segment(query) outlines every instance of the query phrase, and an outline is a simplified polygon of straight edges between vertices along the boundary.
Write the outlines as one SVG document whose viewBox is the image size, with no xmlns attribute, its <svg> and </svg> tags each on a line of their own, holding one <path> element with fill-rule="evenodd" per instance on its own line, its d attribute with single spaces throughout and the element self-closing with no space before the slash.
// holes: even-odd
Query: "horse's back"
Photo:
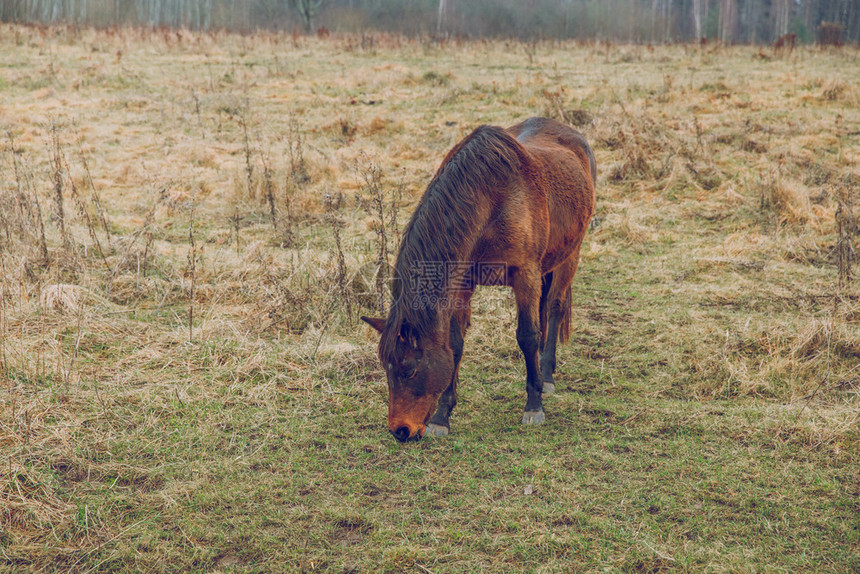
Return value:
<svg viewBox="0 0 860 574">
<path fill-rule="evenodd" d="M 592 150 L 583 135 L 570 127 L 550 119 L 537 117 L 528 119 L 506 130 L 526 149 L 537 165 L 540 175 L 538 184 L 543 190 L 546 200 L 548 223 L 548 234 L 546 250 L 542 262 L 543 272 L 548 272 L 579 248 L 594 208 L 594 191 L 596 179 L 596 164 Z"/>
<path fill-rule="evenodd" d="M 506 130 L 523 146 L 534 151 L 557 145 L 567 149 L 577 155 L 584 164 L 592 181 L 592 185 L 596 185 L 596 162 L 590 146 L 584 136 L 576 130 L 555 120 L 541 117 L 532 117 L 511 127 Z"/>
</svg>

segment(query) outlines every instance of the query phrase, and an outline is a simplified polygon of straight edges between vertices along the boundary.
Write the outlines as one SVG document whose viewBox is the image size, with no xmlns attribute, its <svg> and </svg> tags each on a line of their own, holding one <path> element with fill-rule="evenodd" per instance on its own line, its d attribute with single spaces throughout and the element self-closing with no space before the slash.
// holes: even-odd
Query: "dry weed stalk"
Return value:
<svg viewBox="0 0 860 574">
<path fill-rule="evenodd" d="M 195 114 L 197 118 L 198 125 L 202 131 L 202 135 L 205 139 L 205 132 L 202 120 L 201 111 L 200 98 L 196 90 L 192 89 L 191 95 L 194 106 Z"/>
<path fill-rule="evenodd" d="M 270 156 L 261 149 L 260 153 L 263 170 L 263 186 L 265 197 L 269 207 L 273 230 L 276 240 L 282 248 L 292 246 L 294 239 L 290 214 L 291 192 L 293 185 L 289 178 L 285 185 L 284 200 L 285 212 L 284 216 L 280 216 L 280 211 L 278 207 L 278 186 L 275 179 L 275 173 L 271 166 Z"/>
<path fill-rule="evenodd" d="M 835 215 L 838 231 L 838 240 L 835 248 L 839 273 L 839 286 L 844 288 L 852 279 L 852 265 L 857 256 L 853 243 L 853 237 L 857 232 L 857 224 L 856 217 L 853 212 L 853 204 L 851 196 L 845 188 L 840 188 L 837 197 L 838 206 Z"/>
<path fill-rule="evenodd" d="M 289 115 L 287 140 L 288 148 L 288 154 L 290 162 L 290 175 L 293 182 L 296 186 L 300 186 L 310 180 L 305 163 L 304 154 L 304 136 L 302 131 L 302 127 L 294 112 Z"/>
<path fill-rule="evenodd" d="M 189 342 L 193 341 L 193 326 L 194 306 L 195 288 L 197 253 L 194 230 L 195 198 L 192 194 L 189 207 L 189 237 L 190 247 L 188 255 L 188 262 L 187 271 L 190 281 L 189 304 L 188 316 L 189 320 Z"/>
<path fill-rule="evenodd" d="M 244 114 L 242 114 L 239 119 L 241 125 L 243 130 L 243 147 L 245 158 L 247 189 L 248 197 L 253 199 L 256 196 L 254 182 L 254 168 L 252 160 L 252 151 L 248 131 L 247 122 Z"/>
<path fill-rule="evenodd" d="M 261 149 L 261 159 L 263 167 L 263 184 L 264 192 L 269 208 L 273 232 L 277 237 L 278 229 L 278 223 L 276 203 L 276 196 L 274 180 L 268 157 Z"/>
<path fill-rule="evenodd" d="M 54 217 L 59 230 L 64 248 L 68 249 L 70 245 L 68 236 L 66 231 L 63 192 L 64 170 L 64 159 L 61 147 L 56 121 L 52 121 L 50 130 L 51 134 L 50 149 L 50 162 L 52 169 L 52 180 L 54 185 L 53 189 L 55 205 L 55 210 Z"/>
<path fill-rule="evenodd" d="M 234 198 L 233 203 L 233 214 L 228 218 L 232 226 L 232 230 L 235 236 L 235 246 L 237 255 L 240 253 L 240 224 L 242 218 L 239 212 L 239 203 L 237 198 Z"/>
<path fill-rule="evenodd" d="M 7 301 L 10 297 L 10 293 L 7 284 L 7 278 L 8 276 L 5 263 L 5 258 L 0 256 L 0 288 L 0 379 L 8 382 L 9 372 L 9 368 L 6 348 L 6 344 L 8 325 L 8 314 L 6 308 Z"/>
<path fill-rule="evenodd" d="M 337 264 L 336 282 L 340 291 L 341 297 L 346 305 L 348 321 L 352 322 L 353 318 L 352 307 L 352 296 L 347 284 L 347 271 L 341 236 L 341 229 L 345 227 L 345 223 L 336 213 L 340 203 L 340 198 L 335 202 L 334 198 L 329 194 L 325 194 L 324 198 L 324 202 L 326 213 L 326 221 L 331 228 L 334 236 L 336 249 L 335 257 Z"/>
<path fill-rule="evenodd" d="M 281 235 L 281 243 L 282 247 L 287 247 L 292 246 L 295 240 L 292 221 L 292 203 L 294 187 L 289 180 L 284 187 L 283 200 L 284 210 L 282 234 Z"/>
<path fill-rule="evenodd" d="M 145 274 L 146 262 L 153 239 L 153 234 L 151 229 L 157 209 L 162 203 L 168 199 L 168 187 L 166 186 L 159 190 L 157 198 L 150 209 L 147 213 L 141 226 L 132 234 L 131 239 L 122 254 L 120 255 L 111 271 L 107 289 L 108 294 L 111 293 L 114 280 L 123 266 L 127 264 L 130 259 L 132 251 L 141 235 L 145 235 L 146 241 L 144 248 L 144 255 L 143 268 Z"/>
<path fill-rule="evenodd" d="M 67 367 L 61 371 L 65 386 L 66 393 L 70 392 L 71 379 L 75 364 L 79 354 L 81 340 L 84 332 L 83 325 L 84 310 L 82 306 L 78 311 L 77 315 L 75 345 Z"/>
<path fill-rule="evenodd" d="M 308 179 L 304 166 L 301 135 L 299 133 L 297 143 L 293 135 L 288 135 L 288 154 L 290 165 L 283 184 L 283 201 L 284 211 L 282 237 L 281 242 L 283 246 L 287 247 L 292 245 L 294 241 L 292 204 L 297 188 Z M 292 118 L 290 124 L 289 134 L 293 132 Z"/>
<path fill-rule="evenodd" d="M 570 123 L 567 113 L 564 108 L 564 86 L 552 91 L 547 89 L 541 91 L 546 101 L 542 115 L 557 119 L 564 123 Z"/>
<path fill-rule="evenodd" d="M 86 180 L 90 189 L 91 200 L 95 206 L 99 221 L 104 231 L 108 247 L 112 248 L 111 234 L 105 211 L 102 204 L 100 196 L 95 185 L 83 147 L 83 139 L 79 131 L 76 130 L 78 143 L 79 157 L 85 174 Z"/>
<path fill-rule="evenodd" d="M 14 208 L 14 204 L 2 189 L 0 189 L 0 253 L 2 253 L 12 244 L 12 236 L 11 223 L 6 212 L 11 212 Z M 0 169 L 0 181 L 4 181 L 4 175 L 2 169 Z M 4 235 L 6 241 L 2 241 Z"/>
<path fill-rule="evenodd" d="M 71 174 L 68 164 L 66 162 L 65 168 L 68 175 L 69 185 L 71 192 L 71 196 L 79 214 L 80 218 L 84 221 L 91 239 L 97 250 L 98 254 L 102 260 L 107 271 L 110 272 L 110 267 L 96 233 L 95 227 L 88 211 L 78 191 L 77 187 Z"/>
<path fill-rule="evenodd" d="M 389 257 L 389 235 L 396 224 L 397 198 L 393 197 L 388 201 L 382 182 L 382 168 L 364 155 L 365 164 L 358 168 L 362 179 L 361 188 L 361 204 L 365 212 L 374 218 L 373 224 L 377 237 L 375 285 L 377 295 L 376 308 L 377 312 L 384 312 L 386 305 L 385 287 L 390 280 Z"/>
<path fill-rule="evenodd" d="M 16 209 L 18 224 L 18 229 L 22 235 L 26 235 L 34 239 L 38 244 L 41 257 L 40 265 L 48 266 L 50 260 L 41 205 L 35 190 L 32 171 L 26 170 L 17 157 L 14 137 L 11 131 L 7 131 L 7 138 L 9 143 L 15 180 L 16 197 L 17 201 Z M 34 225 L 37 229 L 33 230 Z"/>
<path fill-rule="evenodd" d="M 538 40 L 536 37 L 528 42 L 523 42 L 524 49 L 528 59 L 529 65 L 530 66 L 534 65 L 534 60 L 537 54 Z"/>
<path fill-rule="evenodd" d="M 249 249 L 248 258 L 257 264 L 257 271 L 262 278 L 257 284 L 261 291 L 255 294 L 255 300 L 264 303 L 263 313 L 271 320 L 259 330 L 263 332 L 286 322 L 286 329 L 291 332 L 298 333 L 304 332 L 317 316 L 319 297 L 326 287 L 325 281 L 328 276 L 320 276 L 307 273 L 309 269 L 306 252 L 293 255 L 289 269 L 284 269 L 275 264 L 271 256 L 266 251 L 263 245 L 259 243 Z"/>
</svg>

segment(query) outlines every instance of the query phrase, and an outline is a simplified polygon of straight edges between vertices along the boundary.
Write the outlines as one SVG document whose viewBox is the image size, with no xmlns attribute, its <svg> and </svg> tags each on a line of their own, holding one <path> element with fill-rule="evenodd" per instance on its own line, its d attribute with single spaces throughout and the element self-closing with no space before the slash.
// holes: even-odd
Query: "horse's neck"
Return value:
<svg viewBox="0 0 860 574">
<path fill-rule="evenodd" d="M 418 313 L 426 318 L 433 317 L 431 330 L 446 332 L 456 302 L 464 286 L 464 275 L 473 267 L 472 254 L 489 219 L 490 209 L 486 207 L 478 207 L 475 213 L 469 214 L 469 225 L 461 224 L 457 227 L 461 232 L 454 238 L 440 234 L 432 239 L 437 242 L 447 242 L 446 247 L 435 252 L 431 249 L 420 255 L 413 253 L 403 270 L 414 283 L 414 288 L 410 289 L 414 297 L 419 298 L 412 303 L 418 303 L 409 314 Z M 487 206 L 486 201 L 477 201 L 477 206 Z M 413 315 L 413 319 L 422 320 L 417 316 Z M 424 308 L 424 313 L 416 310 Z M 408 241 L 409 237 L 404 237 L 404 241 Z M 453 221 L 446 224 L 453 226 Z"/>
<path fill-rule="evenodd" d="M 454 309 L 454 301 L 458 299 L 463 291 L 473 288 L 467 284 L 466 274 L 474 269 L 473 253 L 489 220 L 490 210 L 478 208 L 472 223 L 461 238 L 454 250 L 456 254 L 451 260 L 443 262 L 445 282 L 440 294 L 440 303 L 437 309 L 437 322 L 441 328 L 446 329 Z"/>
<path fill-rule="evenodd" d="M 474 219 L 466 229 L 455 248 L 456 255 L 452 263 L 474 263 L 471 260 L 476 246 L 489 220 L 489 209 L 482 209 L 479 207 L 476 211 Z"/>
</svg>

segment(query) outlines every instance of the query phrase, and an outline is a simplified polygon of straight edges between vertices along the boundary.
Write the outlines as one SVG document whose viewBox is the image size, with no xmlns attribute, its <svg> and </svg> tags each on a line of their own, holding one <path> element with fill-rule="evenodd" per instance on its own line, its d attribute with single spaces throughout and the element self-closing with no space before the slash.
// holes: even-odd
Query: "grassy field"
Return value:
<svg viewBox="0 0 860 574">
<path fill-rule="evenodd" d="M 504 42 L 438 43 L 381 35 L 317 38 L 124 30 L 41 29 L 1 26 L 0 39 L 0 570 L 6 571 L 647 572 L 846 572 L 860 570 L 860 273 L 850 257 L 857 245 L 860 177 L 860 50 L 800 48 L 789 55 L 752 47 L 660 47 Z M 386 381 L 376 358 L 376 336 L 357 316 L 375 312 L 374 271 L 381 251 L 394 252 L 398 233 L 447 150 L 480 123 L 510 125 L 532 115 L 552 116 L 577 126 L 593 144 L 598 163 L 597 207 L 576 281 L 571 342 L 560 349 L 555 395 L 546 400 L 547 424 L 521 427 L 525 373 L 515 338 L 515 315 L 509 290 L 479 290 L 461 372 L 462 390 L 448 438 L 399 445 L 386 432 Z"/>
</svg>

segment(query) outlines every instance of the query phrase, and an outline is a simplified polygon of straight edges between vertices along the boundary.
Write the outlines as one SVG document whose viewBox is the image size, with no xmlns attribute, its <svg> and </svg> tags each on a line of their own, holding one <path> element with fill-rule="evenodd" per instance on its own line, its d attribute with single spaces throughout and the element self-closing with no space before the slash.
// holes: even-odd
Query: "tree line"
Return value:
<svg viewBox="0 0 860 574">
<path fill-rule="evenodd" d="M 786 34 L 794 34 L 798 42 L 815 42 L 824 29 L 841 41 L 855 43 L 860 41 L 860 0 L 1 0 L 0 21 L 25 23 L 66 23 L 107 27 L 118 25 L 183 27 L 198 30 L 221 29 L 244 32 L 259 29 L 313 32 L 321 28 L 335 32 L 389 31 L 409 35 L 430 35 L 474 38 L 489 37 L 514 37 L 529 40 L 543 38 L 594 40 L 642 43 L 663 43 L 712 39 L 730 43 L 770 44 Z"/>
</svg>

